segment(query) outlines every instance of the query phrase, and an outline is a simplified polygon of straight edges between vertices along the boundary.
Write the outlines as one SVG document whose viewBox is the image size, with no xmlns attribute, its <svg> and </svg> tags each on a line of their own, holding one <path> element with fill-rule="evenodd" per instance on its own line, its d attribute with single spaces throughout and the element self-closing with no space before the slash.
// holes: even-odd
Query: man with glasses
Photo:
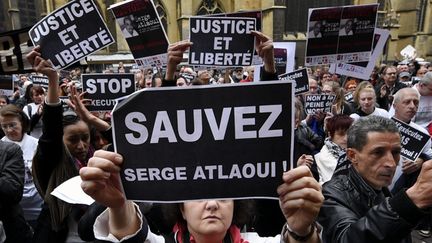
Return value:
<svg viewBox="0 0 432 243">
<path fill-rule="evenodd" d="M 384 83 L 379 84 L 375 89 L 377 99 L 377 103 L 380 107 L 381 108 L 386 110 L 389 111 L 391 105 L 393 100 L 393 95 L 398 91 L 403 88 L 408 87 L 403 83 L 398 81 L 397 78 L 397 68 L 393 66 L 389 66 L 384 69 L 382 74 L 383 82 Z"/>
</svg>

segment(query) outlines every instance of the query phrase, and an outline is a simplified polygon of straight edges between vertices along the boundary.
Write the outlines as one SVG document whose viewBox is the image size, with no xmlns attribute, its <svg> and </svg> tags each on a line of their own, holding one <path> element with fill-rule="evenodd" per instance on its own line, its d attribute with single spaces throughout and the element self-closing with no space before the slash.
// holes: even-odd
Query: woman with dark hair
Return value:
<svg viewBox="0 0 432 243">
<path fill-rule="evenodd" d="M 10 103 L 10 102 L 9 98 L 5 95 L 0 95 L 0 109 Z"/>
<path fill-rule="evenodd" d="M 31 81 L 26 81 L 24 85 L 23 84 L 23 88 L 25 88 L 25 94 L 13 103 L 21 109 L 22 109 L 28 104 L 32 102 L 31 93 L 31 88 L 33 87 L 33 83 L 29 82 Z"/>
<path fill-rule="evenodd" d="M 19 145 L 23 153 L 25 173 L 23 195 L 23 197 L 20 203 L 23 210 L 25 219 L 29 222 L 32 227 L 36 227 L 36 221 L 41 211 L 41 208 L 43 201 L 38 192 L 34 184 L 32 174 L 32 161 L 37 148 L 38 143 L 37 139 L 26 134 L 30 126 L 30 122 L 24 112 L 14 105 L 8 105 L 0 109 L 0 122 L 5 135 L 1 140 L 3 141 L 15 143 Z"/>
<path fill-rule="evenodd" d="M 88 160 L 92 155 L 94 151 L 90 145 L 90 130 L 89 125 L 78 116 L 77 113 L 82 114 L 78 109 L 82 108 L 81 104 L 75 104 L 76 112 L 70 111 L 63 113 L 63 109 L 59 96 L 58 73 L 53 67 L 51 62 L 40 57 L 39 47 L 36 47 L 33 51 L 28 54 L 27 59 L 32 65 L 35 71 L 39 72 L 47 76 L 49 80 L 48 90 L 43 107 L 43 133 L 40 137 L 36 154 L 33 160 L 33 173 L 36 187 L 44 200 L 44 205 L 38 221 L 38 226 L 35 230 L 34 238 L 34 242 L 82 242 L 77 233 L 77 222 L 83 213 L 83 208 L 74 206 L 62 201 L 51 195 L 52 191 L 63 182 L 77 175 L 80 168 L 86 166 Z M 93 122 L 90 118 L 85 121 Z"/>
<path fill-rule="evenodd" d="M 347 131 L 350 126 L 354 120 L 347 115 L 339 114 L 326 120 L 326 130 L 329 136 L 325 139 L 324 144 L 319 153 L 315 155 L 315 160 L 317 164 L 319 176 L 319 182 L 322 184 L 330 180 L 336 167 L 339 157 L 343 155 L 346 151 L 347 145 Z"/>
<path fill-rule="evenodd" d="M 42 110 L 45 93 L 44 89 L 41 86 L 37 85 L 33 85 L 30 90 L 32 103 L 27 104 L 23 109 L 24 113 L 27 115 L 30 120 L 29 134 L 34 137 L 38 139 L 41 136 L 42 132 L 42 126 L 43 126 L 41 118 L 42 116 Z"/>
</svg>

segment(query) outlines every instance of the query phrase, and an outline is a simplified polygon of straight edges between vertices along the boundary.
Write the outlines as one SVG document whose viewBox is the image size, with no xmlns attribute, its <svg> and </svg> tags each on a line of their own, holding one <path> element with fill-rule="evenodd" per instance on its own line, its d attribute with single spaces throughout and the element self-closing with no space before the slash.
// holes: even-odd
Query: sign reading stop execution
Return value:
<svg viewBox="0 0 432 243">
<path fill-rule="evenodd" d="M 134 74 L 83 74 L 82 77 L 83 91 L 87 92 L 86 94 L 86 98 L 91 99 L 91 105 L 87 107 L 89 111 L 111 111 L 115 104 L 115 100 L 124 96 L 132 94 L 135 90 L 134 78 Z"/>
</svg>

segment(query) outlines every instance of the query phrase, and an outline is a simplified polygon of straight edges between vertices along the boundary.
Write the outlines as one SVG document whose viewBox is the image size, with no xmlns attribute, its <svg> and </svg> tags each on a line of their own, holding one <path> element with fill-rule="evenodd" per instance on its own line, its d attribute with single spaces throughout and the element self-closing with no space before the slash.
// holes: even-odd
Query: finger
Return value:
<svg viewBox="0 0 432 243">
<path fill-rule="evenodd" d="M 181 41 L 174 44 L 174 45 L 169 47 L 168 50 L 168 51 L 172 51 L 181 50 L 184 52 L 184 50 L 185 50 L 190 47 L 193 43 L 189 41 Z"/>
<path fill-rule="evenodd" d="M 111 161 L 115 164 L 117 165 L 121 165 L 123 162 L 123 157 L 119 154 L 117 153 L 104 150 L 98 150 L 94 152 L 94 157 L 98 157 L 106 159 Z"/>
<path fill-rule="evenodd" d="M 324 200 L 323 196 L 321 192 L 321 191 L 311 188 L 303 188 L 301 189 L 292 191 L 286 194 L 280 195 L 279 198 L 281 202 L 289 201 L 290 200 L 303 199 L 308 200 L 314 202 L 320 202 Z"/>
<path fill-rule="evenodd" d="M 289 183 L 303 177 L 312 177 L 312 175 L 309 169 L 307 168 L 301 167 L 303 168 L 298 167 L 283 173 L 283 181 L 287 183 Z"/>
<path fill-rule="evenodd" d="M 94 180 L 96 181 L 82 181 L 81 183 L 81 187 L 85 193 L 91 196 L 95 196 L 96 193 L 102 190 L 106 187 L 106 183 L 103 181 L 98 181 Z"/>
<path fill-rule="evenodd" d="M 280 185 L 277 189 L 277 193 L 280 195 L 284 195 L 291 192 L 296 190 L 300 190 L 304 188 L 310 188 L 314 189 L 318 191 L 321 191 L 321 186 L 314 178 L 310 177 L 304 177 L 289 183 L 284 183 Z M 303 167 L 308 170 L 310 169 L 306 166 L 301 166 L 297 168 L 299 168 Z"/>
<path fill-rule="evenodd" d="M 106 180 L 110 178 L 111 173 L 103 170 L 99 168 L 95 167 L 84 167 L 80 169 L 79 174 L 83 181 L 102 180 Z"/>
<path fill-rule="evenodd" d="M 259 38 L 260 41 L 264 42 L 270 39 L 270 38 L 261 32 L 257 31 L 251 31 L 251 34 L 258 38 Z"/>
<path fill-rule="evenodd" d="M 32 66 L 34 65 L 34 61 L 37 56 L 41 56 L 40 51 L 39 53 L 40 47 L 39 49 L 35 48 L 26 56 L 28 57 L 26 57 L 30 64 L 32 64 Z"/>
<path fill-rule="evenodd" d="M 79 99 L 83 100 L 85 96 L 88 92 L 86 91 L 84 91 L 79 94 Z"/>
<path fill-rule="evenodd" d="M 307 200 L 301 199 L 294 199 L 296 200 L 291 200 L 283 202 L 280 203 L 281 208 L 284 212 L 289 214 L 290 213 L 286 211 L 289 211 L 297 209 L 303 209 L 308 211 L 314 214 L 317 214 L 319 211 L 322 204 L 323 203 L 315 203 Z"/>
</svg>

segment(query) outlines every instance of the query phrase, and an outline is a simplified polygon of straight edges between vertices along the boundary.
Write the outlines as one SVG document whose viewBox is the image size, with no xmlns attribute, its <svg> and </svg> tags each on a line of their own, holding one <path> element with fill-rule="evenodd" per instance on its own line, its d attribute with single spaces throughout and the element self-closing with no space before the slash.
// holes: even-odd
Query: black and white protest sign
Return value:
<svg viewBox="0 0 432 243">
<path fill-rule="evenodd" d="M 296 70 L 296 71 L 279 75 L 280 80 L 291 80 L 295 81 L 296 84 L 295 89 L 295 95 L 297 95 L 308 92 L 309 90 L 309 80 L 307 70 L 305 67 L 304 69 Z"/>
<path fill-rule="evenodd" d="M 0 33 L 0 75 L 8 74 L 7 75 L 19 73 L 24 73 L 33 72 L 32 67 L 30 63 L 26 60 L 26 56 L 33 48 L 30 40 L 28 34 L 30 27 L 26 28 Z"/>
<path fill-rule="evenodd" d="M 11 75 L 0 75 L 0 95 L 5 95 L 9 96 L 13 94 L 14 87 L 13 80 Z"/>
<path fill-rule="evenodd" d="M 344 95 L 345 101 L 350 103 L 353 102 L 353 92 L 348 92 Z"/>
<path fill-rule="evenodd" d="M 253 18 L 237 18 L 211 17 L 190 17 L 190 40 L 194 44 L 190 47 L 189 56 L 189 65 L 225 67 L 232 66 L 250 66 L 252 62 L 254 50 L 254 43 L 255 39 L 251 32 L 256 29 L 255 24 L 256 20 Z"/>
<path fill-rule="evenodd" d="M 236 17 L 251 18 L 255 18 L 256 20 L 256 30 L 261 32 L 262 30 L 262 17 L 263 15 L 261 10 L 257 10 L 259 11 L 243 11 L 228 13 L 224 13 L 208 15 L 204 15 L 207 17 Z M 258 55 L 255 50 L 253 57 L 252 64 L 253 65 L 263 65 L 263 60 Z M 273 46 L 276 48 L 276 45 Z M 259 78 L 255 79 L 258 80 Z"/>
<path fill-rule="evenodd" d="M 116 99 L 129 95 L 135 92 L 135 87 L 134 74 L 124 73 L 117 73 L 113 74 L 83 74 L 82 77 L 83 91 L 87 92 L 85 97 L 92 100 L 91 105 L 86 108 L 91 111 L 111 111 L 114 107 Z"/>
<path fill-rule="evenodd" d="M 333 103 L 335 99 L 335 95 L 319 94 L 309 94 L 305 95 L 305 105 L 304 107 L 306 114 L 314 114 L 318 111 L 327 112 L 331 112 L 331 110 Z"/>
<path fill-rule="evenodd" d="M 41 86 L 46 89 L 48 89 L 48 84 L 49 82 L 48 77 L 44 76 L 31 76 L 32 82 L 35 85 Z"/>
<path fill-rule="evenodd" d="M 90 54 L 95 52 L 100 49 L 109 45 L 114 42 L 113 38 L 102 18 L 95 4 L 92 0 L 74 0 L 59 8 L 41 20 L 30 29 L 29 34 L 31 40 L 35 46 L 38 45 L 41 47 L 41 54 L 44 59 L 51 60 L 56 69 L 62 69 L 72 64 Z"/>
<path fill-rule="evenodd" d="M 306 66 L 310 66 L 343 62 L 353 62 L 368 61 L 370 57 L 371 53 L 377 14 L 378 4 L 371 4 L 367 5 L 360 5 L 309 9 L 308 36 L 306 47 Z"/>
<path fill-rule="evenodd" d="M 401 155 L 407 159 L 414 161 L 420 156 L 421 152 L 425 147 L 427 143 L 431 138 L 429 134 L 424 133 L 405 123 L 393 117 L 392 119 L 396 124 L 400 132 L 401 136 L 401 147 L 402 145 Z"/>
<path fill-rule="evenodd" d="M 153 2 L 149 0 L 133 0 L 131 1 L 124 1 L 110 6 L 111 9 L 119 25 L 137 64 L 144 67 L 155 66 L 159 67 L 166 66 L 167 56 L 166 54 L 169 42 L 162 24 L 160 20 Z"/>
<path fill-rule="evenodd" d="M 112 120 L 115 137 L 115 150 L 125 158 L 121 173 L 124 190 L 128 199 L 144 201 L 163 201 L 168 202 L 197 199 L 224 198 L 278 198 L 276 188 L 282 181 L 282 173 L 290 168 L 292 155 L 293 113 L 293 83 L 286 81 L 271 81 L 243 84 L 235 84 L 228 86 L 194 86 L 186 88 L 174 87 L 142 90 L 130 96 L 114 108 Z"/>
<path fill-rule="evenodd" d="M 343 75 L 359 78 L 365 80 L 369 79 L 377 60 L 382 54 L 385 45 L 390 34 L 390 31 L 388 30 L 376 28 L 375 31 L 375 35 L 372 55 L 368 61 L 360 62 L 352 62 L 348 63 L 340 62 L 335 64 L 331 64 L 330 70 L 336 70 L 336 73 Z"/>
</svg>

